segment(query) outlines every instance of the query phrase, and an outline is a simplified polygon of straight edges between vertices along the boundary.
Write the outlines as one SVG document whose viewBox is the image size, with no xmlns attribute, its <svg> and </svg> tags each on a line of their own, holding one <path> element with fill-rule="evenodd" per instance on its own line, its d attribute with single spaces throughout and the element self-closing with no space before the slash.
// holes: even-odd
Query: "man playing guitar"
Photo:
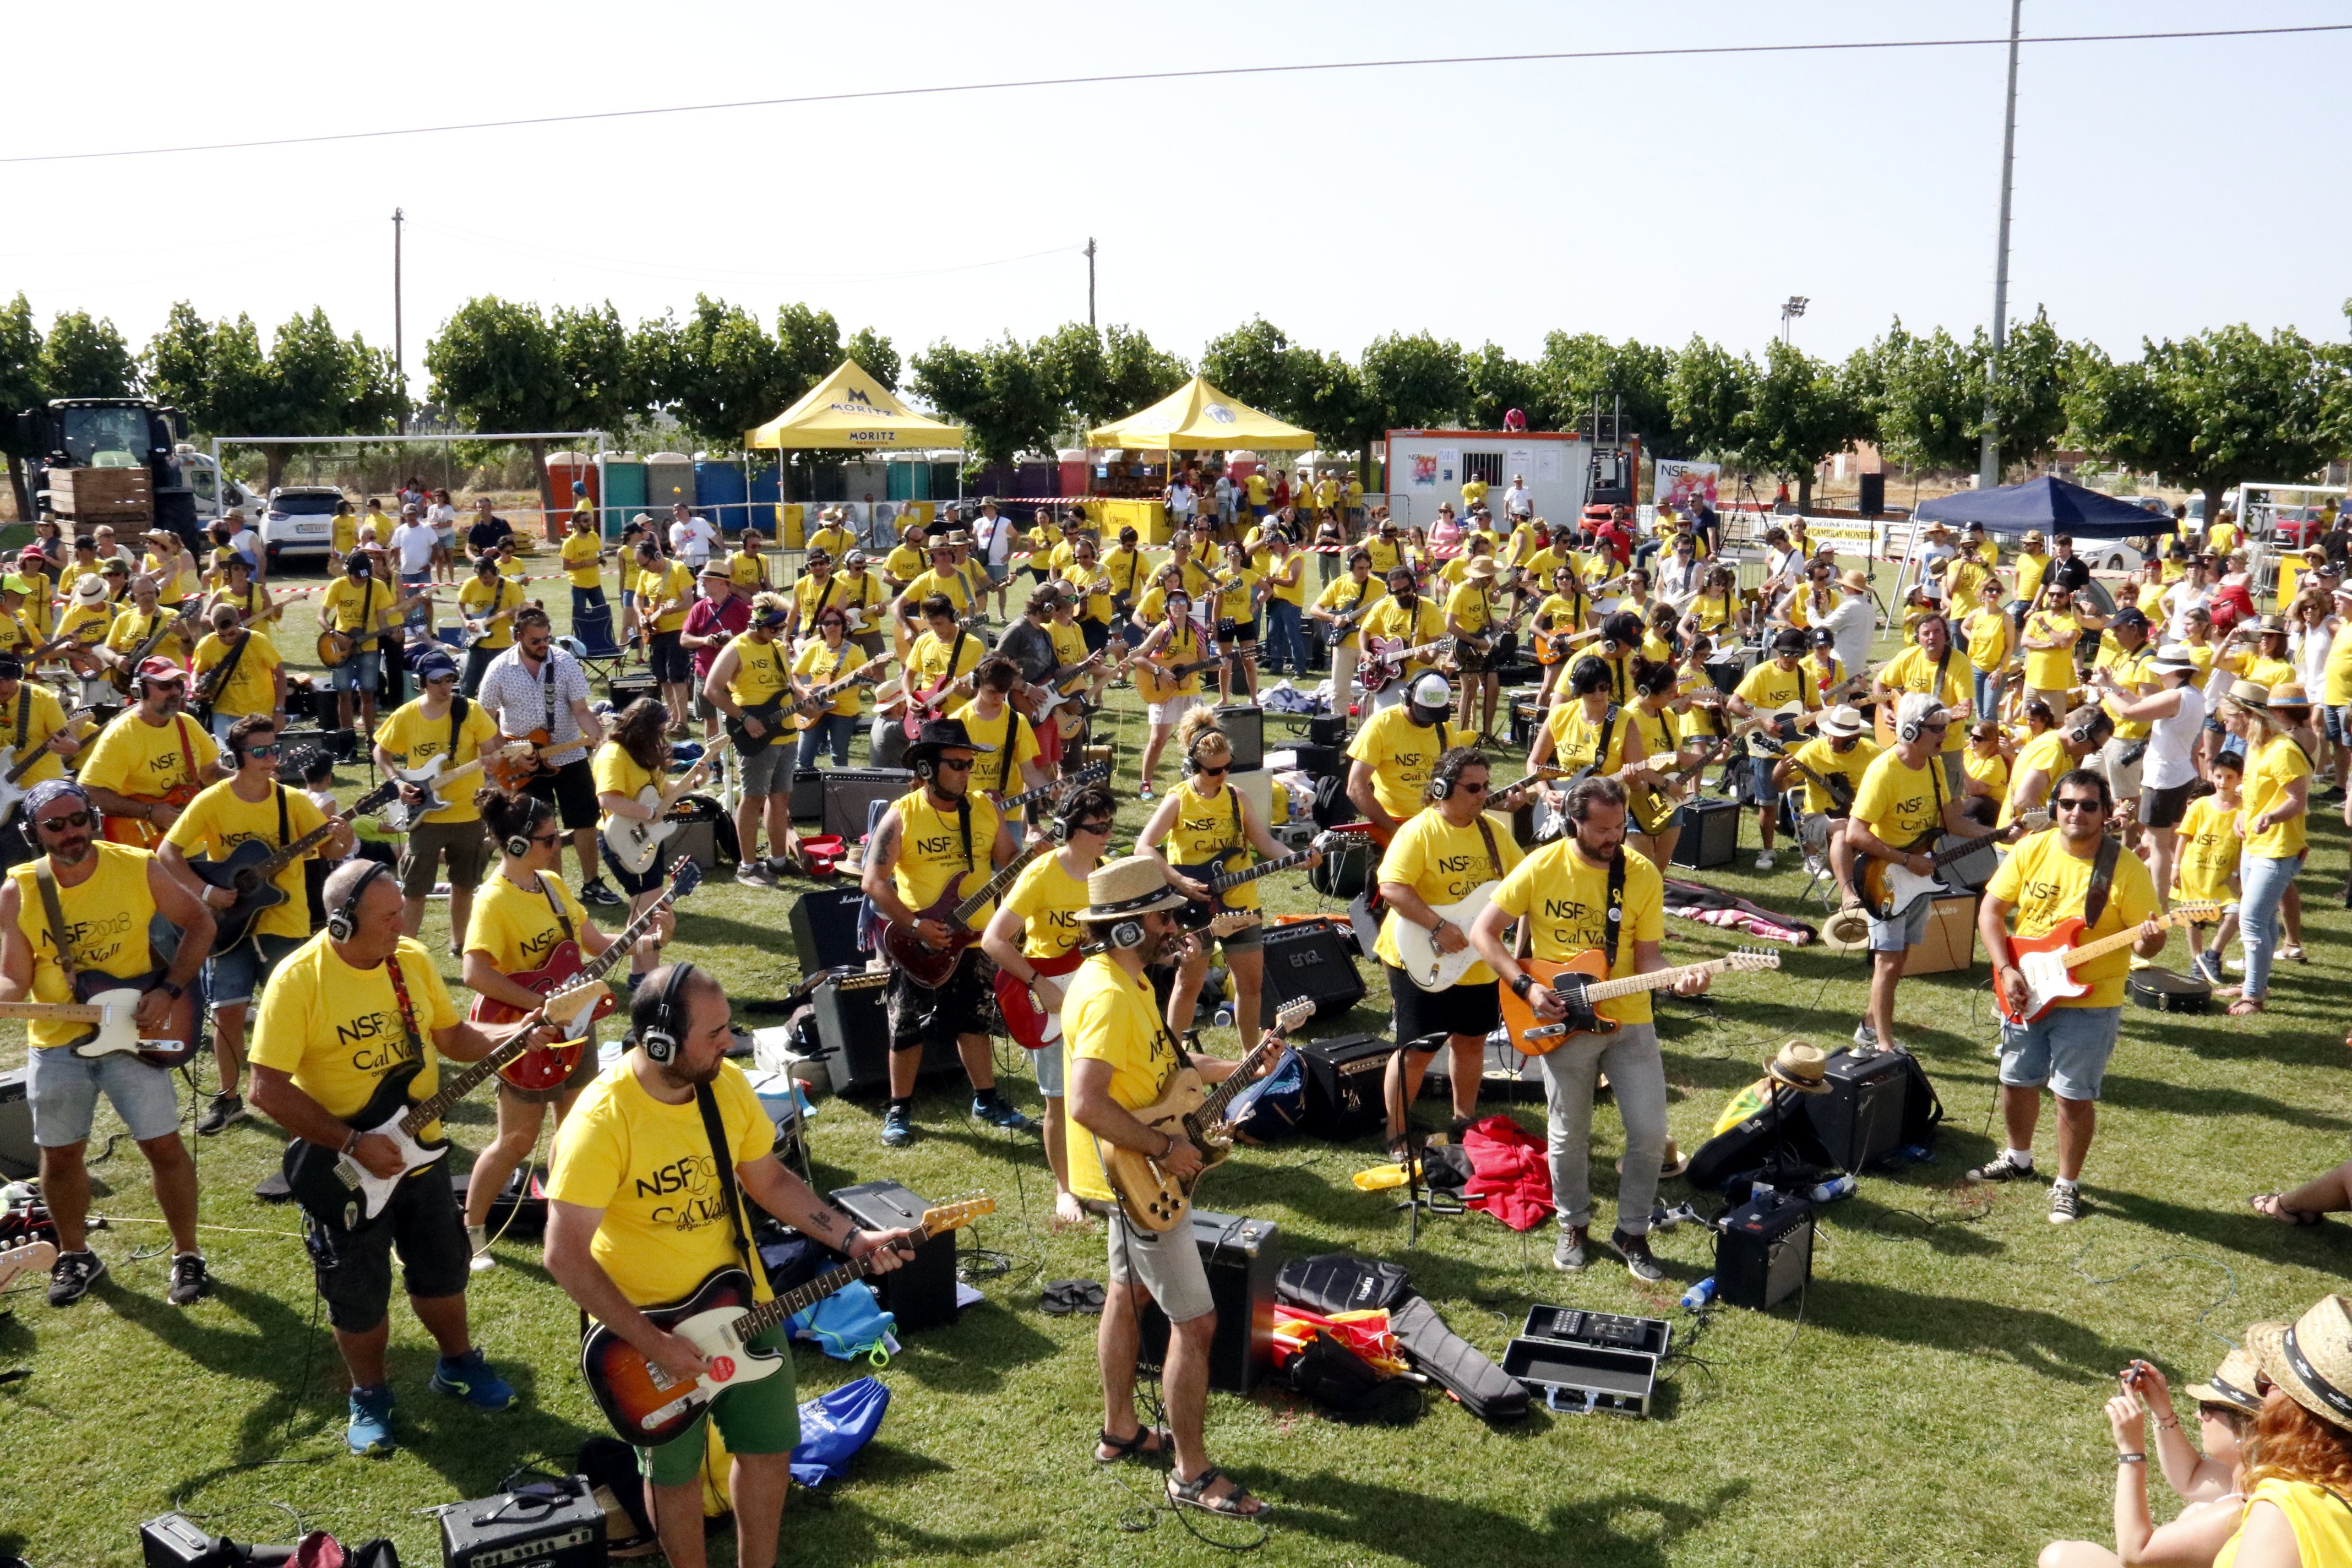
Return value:
<svg viewBox="0 0 2352 1568">
<path fill-rule="evenodd" d="M 919 782 L 917 789 L 893 802 L 873 831 L 861 878 L 861 889 L 884 918 L 936 949 L 949 947 L 952 935 L 940 921 L 920 916 L 961 879 L 969 888 L 1013 858 L 1016 838 L 987 797 L 970 789 L 978 748 L 959 719 L 926 720 L 906 756 Z M 921 1054 L 927 1046 L 951 1047 L 960 1057 L 974 1091 L 970 1112 L 992 1126 L 1025 1133 L 1036 1124 L 1001 1097 L 995 1083 L 989 1030 L 989 986 L 982 952 L 971 946 L 961 952 L 951 978 L 933 990 L 918 984 L 903 970 L 894 970 L 886 994 L 890 1041 L 890 1092 L 881 1137 L 885 1147 L 903 1147 L 914 1138 L 913 1102 Z M 987 910 L 975 914 L 984 927 Z"/>
<path fill-rule="evenodd" d="M 217 762 L 219 749 L 209 734 L 184 712 L 187 686 L 186 669 L 166 658 L 150 658 L 133 680 L 136 707 L 116 719 L 94 742 L 79 776 L 105 817 L 105 835 L 109 841 L 152 848 L 200 789 L 228 776 Z"/>
<path fill-rule="evenodd" d="M 1461 741 L 1460 731 L 1448 728 L 1447 716 L 1452 710 L 1451 691 L 1444 677 L 1432 671 L 1411 682 L 1405 703 L 1376 712 L 1360 727 L 1346 752 L 1350 761 L 1346 792 L 1382 847 L 1393 840 L 1400 825 L 1421 810 L 1426 802 L 1424 791 L 1441 755 Z"/>
<path fill-rule="evenodd" d="M 1021 671 L 1012 659 L 1000 653 L 991 655 L 974 669 L 974 696 L 956 713 L 974 743 L 990 755 L 976 770 L 975 785 L 998 802 L 1045 784 L 1055 774 L 1044 763 L 1038 728 L 1016 708 L 1012 697 L 1022 680 Z"/>
<path fill-rule="evenodd" d="M 442 777 L 478 762 L 483 747 L 498 740 L 497 723 L 481 706 L 459 697 L 460 672 L 456 660 L 446 649 L 427 648 L 414 664 L 421 695 L 389 714 L 373 739 L 375 764 L 386 773 L 424 768 L 443 757 Z M 480 782 L 478 768 L 474 775 L 451 782 L 441 807 L 408 823 L 399 870 L 404 899 L 404 932 L 414 938 L 420 931 L 427 901 L 446 859 L 453 942 L 467 929 L 474 891 L 488 865 L 488 848 L 474 795 Z M 403 784 L 403 799 L 413 806 L 425 797 L 415 785 Z"/>
<path fill-rule="evenodd" d="M 761 828 L 765 826 L 769 848 L 788 864 L 795 843 L 790 818 L 790 795 L 795 759 L 813 766 L 820 744 L 832 734 L 835 766 L 844 763 L 860 695 L 853 686 L 809 730 L 793 734 L 788 705 L 770 708 L 782 700 L 798 698 L 844 675 L 851 658 L 840 607 L 831 605 L 817 615 L 822 633 L 788 669 L 783 633 L 791 612 L 779 594 L 762 591 L 751 601 L 751 620 L 718 653 L 702 685 L 701 695 L 712 710 L 741 727 L 756 748 L 738 745 L 740 792 L 733 816 L 740 847 L 738 882 L 772 889 L 776 873 L 759 853 Z"/>
<path fill-rule="evenodd" d="M 1418 578 L 1411 565 L 1398 564 L 1386 573 L 1388 593 L 1365 617 L 1360 627 L 1368 659 L 1372 658 L 1376 638 L 1398 651 L 1425 647 L 1444 637 L 1446 618 L 1444 611 L 1421 598 Z M 1372 707 L 1379 709 L 1401 705 L 1409 683 L 1434 666 L 1434 656 L 1425 651 L 1411 658 L 1372 696 Z"/>
<path fill-rule="evenodd" d="M 1334 712 L 1344 712 L 1349 703 L 1360 652 L 1361 619 L 1387 594 L 1386 584 L 1371 573 L 1372 556 L 1367 549 L 1358 546 L 1347 554 L 1348 574 L 1325 584 L 1308 612 L 1308 617 L 1321 624 L 1318 633 L 1327 637 L 1344 627 L 1344 633 L 1329 647 Z"/>
<path fill-rule="evenodd" d="M 514 616 L 515 645 L 493 661 L 484 677 L 478 700 L 496 720 L 501 734 L 510 739 L 541 738 L 534 743 L 554 748 L 541 756 L 541 769 L 528 782 L 529 794 L 557 803 L 564 829 L 570 834 L 583 880 L 580 896 L 589 904 L 616 907 L 625 900 L 600 879 L 597 845 L 598 807 L 589 750 L 604 738 L 604 725 L 589 707 L 590 687 L 578 659 L 553 646 L 551 626 L 545 610 L 530 605 Z"/>
<path fill-rule="evenodd" d="M 874 765 L 898 765 L 904 754 L 907 718 L 938 717 L 948 706 L 949 689 L 958 679 L 975 669 L 987 652 L 985 639 L 959 622 L 956 600 L 944 591 L 929 595 L 920 602 L 927 629 L 914 637 L 905 651 L 899 695 L 878 705 L 873 752 Z M 882 742 L 885 730 L 898 732 L 897 742 L 887 748 Z"/>
<path fill-rule="evenodd" d="M 1456 658 L 1462 676 L 1456 717 L 1459 726 L 1481 736 L 1491 731 L 1499 692 L 1499 675 L 1493 663 L 1497 630 L 1491 595 L 1499 571 L 1490 554 L 1470 556 L 1463 571 L 1461 583 L 1452 590 L 1444 606 L 1445 632 L 1456 638 Z M 1478 721 L 1473 731 L 1474 710 Z"/>
<path fill-rule="evenodd" d="M 42 782 L 65 777 L 63 758 L 79 753 L 82 744 L 56 693 L 48 688 L 26 679 L 22 662 L 10 656 L 0 654 L 0 745 L 5 745 L 11 761 L 6 771 L 23 770 L 13 783 L 26 792 Z M 19 865 L 37 854 L 23 811 L 12 810 L 0 828 L 0 867 Z"/>
<path fill-rule="evenodd" d="M 0 1001 L 63 1004 L 76 1000 L 72 973 L 103 973 L 131 981 L 152 973 L 165 955 L 157 938 L 175 927 L 178 941 L 162 982 L 141 996 L 137 1015 L 142 1032 L 162 1028 L 175 1002 L 195 983 L 215 931 L 211 913 L 194 893 L 141 848 L 96 842 L 96 807 L 82 785 L 58 778 L 36 785 L 23 805 L 41 860 L 14 868 L 0 889 Z M 42 1197 L 57 1226 L 58 1239 L 47 1300 L 58 1308 L 78 1301 L 106 1272 L 106 1265 L 87 1245 L 90 1184 L 84 1159 L 98 1097 L 103 1092 L 151 1166 L 155 1194 L 173 1242 L 169 1302 L 187 1306 L 205 1293 L 208 1280 L 197 1237 L 198 1202 L 194 1167 L 178 1131 L 179 1107 L 170 1069 L 122 1051 L 85 1058 L 70 1048 L 82 1026 L 51 1017 L 29 1020 L 26 1087 L 39 1156 Z M 63 963 L 39 878 L 45 868 L 52 878 L 59 922 L 71 935 L 71 973 Z"/>
<path fill-rule="evenodd" d="M 642 1309 L 684 1296 L 717 1269 L 746 1269 L 758 1301 L 771 1300 L 764 1270 L 747 1247 L 750 1223 L 736 1191 L 803 1234 L 885 1273 L 909 1257 L 905 1232 L 866 1232 L 813 1192 L 773 1154 L 774 1130 L 740 1068 L 724 1058 L 731 1042 L 731 1007 L 716 978 L 683 962 L 650 973 L 631 1004 L 640 1047 L 596 1080 L 556 1137 L 544 1257 L 547 1271 L 585 1313 L 619 1333 L 660 1369 L 687 1386 L 713 1369 L 687 1337 L 656 1327 Z M 782 1352 L 776 1374 L 726 1386 L 685 1433 L 656 1448 L 637 1450 L 649 1513 L 673 1568 L 701 1568 L 708 1562 L 702 1495 L 708 1421 L 715 1420 L 732 1457 L 729 1490 L 736 1523 L 736 1562 L 745 1568 L 773 1568 L 799 1425 L 790 1350 L 781 1327 L 750 1347 Z M 714 1127 L 726 1147 L 713 1148 Z"/>
<path fill-rule="evenodd" d="M 1087 880 L 1107 849 L 1117 813 L 1117 798 L 1101 784 L 1075 789 L 1055 810 L 1050 833 L 1059 847 L 1055 854 L 1033 861 L 1016 879 L 983 932 L 981 947 L 1000 970 L 999 994 L 1008 983 L 1027 987 L 1036 1009 L 1051 1016 L 1062 1013 L 1065 978 L 1081 963 L 1079 916 L 1088 904 Z M 1054 1228 L 1084 1224 L 1085 1216 L 1072 1188 L 1065 1108 L 1066 1061 L 1064 1037 L 1059 1033 L 1031 1053 L 1045 1106 L 1044 1140 L 1056 1190 Z"/>
<path fill-rule="evenodd" d="M 1181 1181 L 1202 1171 L 1202 1152 L 1182 1137 L 1149 1128 L 1132 1113 L 1155 1102 L 1164 1083 L 1187 1059 L 1159 1013 L 1145 966 L 1185 952 L 1191 944 L 1171 911 L 1185 900 L 1153 858 L 1139 854 L 1098 868 L 1087 879 L 1089 904 L 1078 916 L 1083 941 L 1099 948 L 1074 974 L 1063 1010 L 1070 1056 L 1069 1112 L 1080 1133 L 1070 1143 L 1072 1187 L 1083 1201 L 1108 1213 L 1108 1283 L 1097 1342 L 1106 1416 L 1093 1457 L 1100 1463 L 1174 1453 L 1166 1486 L 1172 1502 L 1234 1517 L 1256 1518 L 1267 1506 L 1209 1464 L 1203 1439 L 1208 1361 L 1216 1325 L 1214 1300 L 1189 1224 L 1158 1234 L 1128 1223 L 1104 1173 L 1102 1143 L 1151 1155 L 1165 1173 Z M 1156 1302 L 1171 1325 L 1161 1383 L 1170 1427 L 1145 1427 L 1135 1414 L 1134 1392 L 1142 1306 Z M 1194 1055 L 1189 1062 L 1203 1079 L 1221 1082 L 1238 1064 Z"/>
</svg>

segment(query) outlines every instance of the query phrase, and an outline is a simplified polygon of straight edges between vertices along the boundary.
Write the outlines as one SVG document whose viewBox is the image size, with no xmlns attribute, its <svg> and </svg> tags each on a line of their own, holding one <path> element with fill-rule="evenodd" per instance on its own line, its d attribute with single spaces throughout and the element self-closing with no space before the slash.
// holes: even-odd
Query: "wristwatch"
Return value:
<svg viewBox="0 0 2352 1568">
<path fill-rule="evenodd" d="M 181 999 L 184 993 L 184 987 L 178 984 L 171 982 L 167 979 L 159 983 L 158 989 L 163 990 L 175 1001 Z"/>
</svg>

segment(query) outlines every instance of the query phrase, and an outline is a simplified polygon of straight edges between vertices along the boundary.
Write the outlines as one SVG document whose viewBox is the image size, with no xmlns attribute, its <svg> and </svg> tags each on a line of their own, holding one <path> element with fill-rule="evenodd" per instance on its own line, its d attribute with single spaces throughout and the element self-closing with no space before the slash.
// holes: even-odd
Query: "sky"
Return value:
<svg viewBox="0 0 2352 1568">
<path fill-rule="evenodd" d="M 486 292 L 551 305 L 610 300 L 628 322 L 723 297 L 761 315 L 798 300 L 888 334 L 904 355 L 934 342 L 1035 336 L 1087 314 L 1087 239 L 1098 245 L 1097 314 L 1194 360 L 1209 337 L 1261 315 L 1306 345 L 1351 353 L 1384 332 L 1422 331 L 1532 357 L 1554 329 L 1679 345 L 1694 334 L 1760 353 L 1791 294 L 1811 299 L 1794 340 L 1813 353 L 1840 357 L 1902 321 L 1966 335 L 1991 314 L 2005 47 L 1487 64 L 989 90 L 149 157 L 5 163 L 18 221 L 0 227 L 0 297 L 25 290 L 39 315 L 87 308 L 142 346 L 182 298 L 208 318 L 250 313 L 265 331 L 313 306 L 376 343 L 394 339 L 393 210 L 404 211 L 404 363 L 421 396 L 425 342 L 460 302 Z M 88 68 L 17 70 L 0 101 L 0 159 L 782 96 L 1139 71 L 1552 51 L 2006 35 L 2000 1 L 1669 5 L 1195 3 L 1151 9 L 1035 4 L 710 4 L 328 7 L 217 0 L 202 10 L 118 0 L 110 36 L 169 45 L 108 50 L 102 90 Z M 2236 321 L 2341 341 L 2352 226 L 2333 179 L 2345 141 L 2335 89 L 2352 66 L 2352 33 L 2027 47 L 2020 69 L 2011 309 L 2128 356 L 2141 342 Z M 2352 6 L 2304 0 L 2024 0 L 2025 35 L 2352 22 Z"/>
</svg>

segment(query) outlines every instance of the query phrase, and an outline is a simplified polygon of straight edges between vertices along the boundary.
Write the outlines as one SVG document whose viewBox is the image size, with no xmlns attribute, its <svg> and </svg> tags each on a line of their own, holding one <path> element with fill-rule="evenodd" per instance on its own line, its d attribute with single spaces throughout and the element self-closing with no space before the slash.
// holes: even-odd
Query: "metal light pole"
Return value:
<svg viewBox="0 0 2352 1568">
<path fill-rule="evenodd" d="M 402 259 L 403 210 L 396 207 L 392 218 L 394 231 L 394 304 L 395 369 L 400 431 L 406 434 L 407 403 L 405 379 L 403 310 Z"/>
<path fill-rule="evenodd" d="M 1088 318 L 1090 330 L 1096 326 L 1096 278 L 1095 260 L 1097 249 L 1095 239 L 1090 237 L 1084 253 L 1088 262 Z"/>
<path fill-rule="evenodd" d="M 2000 436 L 1992 394 L 1992 378 L 1998 375 L 1999 359 L 2005 346 L 2017 81 L 2022 0 L 2013 0 L 2009 48 L 1991 342 L 1993 363 L 1989 371 L 1987 401 L 1984 408 L 1979 477 L 1979 489 L 1990 489 L 1999 485 L 2000 473 Z"/>
<path fill-rule="evenodd" d="M 1808 297 L 1791 296 L 1780 307 L 1781 339 L 1785 346 L 1792 341 L 1792 321 L 1804 315 L 1810 301 Z"/>
</svg>

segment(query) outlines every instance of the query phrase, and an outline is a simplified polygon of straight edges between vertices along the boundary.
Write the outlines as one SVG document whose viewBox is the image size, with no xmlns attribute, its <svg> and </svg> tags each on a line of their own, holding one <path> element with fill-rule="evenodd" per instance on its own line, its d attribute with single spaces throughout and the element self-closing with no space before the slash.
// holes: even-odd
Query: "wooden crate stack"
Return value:
<svg viewBox="0 0 2352 1568">
<path fill-rule="evenodd" d="M 95 525 L 102 522 L 116 525 L 152 521 L 154 514 L 152 475 L 145 467 L 63 468 L 51 470 L 47 477 L 51 508 L 60 518 Z"/>
</svg>

